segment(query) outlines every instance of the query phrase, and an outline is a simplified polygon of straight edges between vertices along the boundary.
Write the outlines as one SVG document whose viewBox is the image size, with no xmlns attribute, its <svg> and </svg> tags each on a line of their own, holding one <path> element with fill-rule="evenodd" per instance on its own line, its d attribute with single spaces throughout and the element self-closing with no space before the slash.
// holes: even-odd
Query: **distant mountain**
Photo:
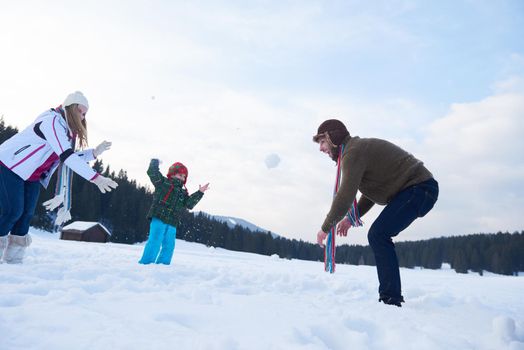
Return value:
<svg viewBox="0 0 524 350">
<path fill-rule="evenodd" d="M 239 218 L 234 217 L 226 216 L 213 215 L 205 212 L 201 212 L 209 217 L 214 219 L 218 221 L 226 223 L 231 229 L 238 225 L 244 228 L 248 229 L 253 232 L 267 233 L 269 230 L 260 227 L 246 220 Z M 280 236 L 272 232 L 271 234 L 275 238 Z"/>
</svg>

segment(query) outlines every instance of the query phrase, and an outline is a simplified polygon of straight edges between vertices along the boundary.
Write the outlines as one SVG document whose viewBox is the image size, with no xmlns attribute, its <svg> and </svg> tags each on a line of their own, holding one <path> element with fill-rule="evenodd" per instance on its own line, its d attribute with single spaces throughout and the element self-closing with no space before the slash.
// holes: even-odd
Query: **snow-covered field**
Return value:
<svg viewBox="0 0 524 350">
<path fill-rule="evenodd" d="M 29 249 L 23 265 L 0 265 L 0 350 L 25 349 L 287 349 L 524 349 L 524 278 L 494 275 L 458 274 L 451 270 L 401 270 L 405 303 L 402 309 L 377 302 L 377 281 L 374 267 L 338 265 L 335 275 L 326 274 L 321 263 L 282 259 L 211 248 L 178 240 L 172 266 L 137 265 L 143 245 L 100 244 L 57 240 L 57 235 L 32 230 L 33 244 Z"/>
</svg>

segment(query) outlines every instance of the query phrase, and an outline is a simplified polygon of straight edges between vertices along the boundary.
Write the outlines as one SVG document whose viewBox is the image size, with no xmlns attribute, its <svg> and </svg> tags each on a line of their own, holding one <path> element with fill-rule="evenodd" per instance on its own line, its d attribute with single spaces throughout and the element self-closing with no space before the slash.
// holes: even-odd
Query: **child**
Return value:
<svg viewBox="0 0 524 350">
<path fill-rule="evenodd" d="M 143 255 L 139 262 L 141 264 L 148 264 L 153 263 L 169 265 L 171 261 L 175 245 L 176 231 L 176 226 L 178 226 L 182 212 L 187 209 L 192 209 L 200 200 L 208 188 L 209 183 L 203 186 L 199 186 L 199 191 L 189 195 L 185 185 L 188 174 L 187 168 L 181 163 L 175 163 L 168 169 L 167 178 L 162 175 L 159 170 L 159 159 L 152 159 L 147 172 L 155 188 L 152 205 L 147 216 L 151 221 L 149 234 L 149 238 L 144 249 Z"/>
</svg>

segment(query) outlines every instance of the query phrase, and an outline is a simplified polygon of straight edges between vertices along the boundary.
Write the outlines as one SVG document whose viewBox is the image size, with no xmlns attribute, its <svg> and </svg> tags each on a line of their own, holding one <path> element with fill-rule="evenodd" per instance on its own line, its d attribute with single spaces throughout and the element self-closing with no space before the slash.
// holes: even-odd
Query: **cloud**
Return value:
<svg viewBox="0 0 524 350">
<path fill-rule="evenodd" d="M 427 130 L 427 137 L 423 146 L 424 159 L 441 185 L 441 191 L 438 208 L 442 221 L 441 225 L 443 235 L 447 232 L 467 233 L 523 230 L 524 224 L 521 214 L 524 203 L 524 137 L 524 92 L 506 90 L 476 102 L 453 104 L 448 114 L 432 123 Z"/>
<path fill-rule="evenodd" d="M 383 138 L 397 143 L 423 160 L 441 183 L 442 193 L 436 208 L 423 220 L 418 220 L 398 239 L 412 239 L 444 234 L 523 228 L 518 212 L 522 210 L 522 138 L 522 55 L 518 46 L 502 46 L 506 40 L 488 41 L 481 47 L 493 47 L 494 52 L 513 52 L 502 64 L 476 52 L 464 57 L 466 50 L 450 51 L 441 41 L 469 49 L 448 35 L 433 36 L 435 24 L 447 30 L 458 19 L 472 20 L 460 11 L 449 18 L 409 1 L 365 6 L 357 2 L 303 3 L 290 2 L 250 3 L 180 4 L 176 2 L 86 2 L 73 9 L 64 1 L 54 1 L 55 6 L 9 2 L 0 14 L 0 29 L 11 34 L 0 38 L 0 47 L 14 55 L 0 55 L 0 111 L 8 122 L 23 129 L 44 109 L 58 105 L 69 92 L 81 89 L 91 102 L 88 120 L 91 145 L 108 138 L 114 145 L 102 158 L 116 170 L 122 168 L 141 184 L 149 184 L 145 171 L 152 156 L 165 160 L 162 167 L 180 160 L 189 167 L 189 190 L 209 181 L 212 186 L 197 209 L 212 213 L 240 217 L 289 237 L 312 240 L 331 204 L 335 164 L 321 153 L 310 138 L 324 119 L 335 117 L 345 121 L 352 135 Z M 365 232 L 382 207 L 376 206 L 364 219 L 368 226 L 354 231 L 350 243 L 366 243 Z M 480 98 L 491 87 L 481 83 L 494 78 L 473 79 L 498 69 L 504 70 L 499 76 L 509 77 L 494 84 L 492 96 Z M 473 56 L 482 60 L 483 70 L 458 79 L 452 67 L 462 72 Z M 83 43 L 72 58 L 48 48 L 75 41 Z M 457 103 L 456 92 L 467 92 L 469 103 Z M 487 26 L 486 31 L 503 23 L 501 19 Z M 461 52 L 460 61 L 448 52 Z"/>
</svg>

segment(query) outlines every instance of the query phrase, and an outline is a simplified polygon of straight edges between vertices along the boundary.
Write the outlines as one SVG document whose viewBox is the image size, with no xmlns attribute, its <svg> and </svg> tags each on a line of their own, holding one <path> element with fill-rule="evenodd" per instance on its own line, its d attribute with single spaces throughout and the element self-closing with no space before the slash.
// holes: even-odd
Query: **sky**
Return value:
<svg viewBox="0 0 524 350">
<path fill-rule="evenodd" d="M 457 274 L 447 266 L 440 270 L 401 269 L 405 302 L 401 308 L 378 302 L 377 279 L 374 266 L 337 265 L 335 274 L 324 273 L 322 262 L 301 261 L 225 250 L 177 240 L 172 265 L 138 265 L 144 245 L 106 244 L 59 240 L 58 235 L 32 229 L 33 244 L 28 248 L 22 265 L 0 264 L 0 279 L 2 286 L 0 297 L 0 329 L 3 350 L 34 349 L 161 349 L 168 348 L 206 350 L 281 349 L 295 350 L 398 349 L 477 349 L 524 350 L 524 304 L 522 300 L 524 281 L 523 276 L 506 276 L 483 273 Z"/>
<path fill-rule="evenodd" d="M 239 217 L 285 237 L 313 241 L 331 205 L 336 166 L 311 140 L 322 120 L 336 118 L 344 122 L 353 136 L 384 138 L 399 145 L 423 161 L 440 184 L 439 202 L 427 216 L 414 222 L 396 240 L 412 240 L 486 232 L 524 230 L 524 155 L 524 23 L 524 2 L 516 0 L 486 1 L 247 1 L 46 1 L 0 1 L 0 112 L 7 124 L 23 129 L 45 110 L 60 104 L 69 92 L 80 90 L 89 98 L 88 127 L 91 147 L 106 139 L 114 143 L 112 149 L 100 157 L 115 170 L 123 169 L 141 184 L 151 186 L 145 172 L 151 158 L 160 158 L 162 172 L 178 160 L 189 168 L 188 189 L 195 192 L 200 184 L 210 183 L 210 189 L 195 209 L 217 215 Z M 366 224 L 339 242 L 350 244 L 367 244 L 366 231 L 383 207 L 375 206 L 363 219 Z"/>
</svg>

